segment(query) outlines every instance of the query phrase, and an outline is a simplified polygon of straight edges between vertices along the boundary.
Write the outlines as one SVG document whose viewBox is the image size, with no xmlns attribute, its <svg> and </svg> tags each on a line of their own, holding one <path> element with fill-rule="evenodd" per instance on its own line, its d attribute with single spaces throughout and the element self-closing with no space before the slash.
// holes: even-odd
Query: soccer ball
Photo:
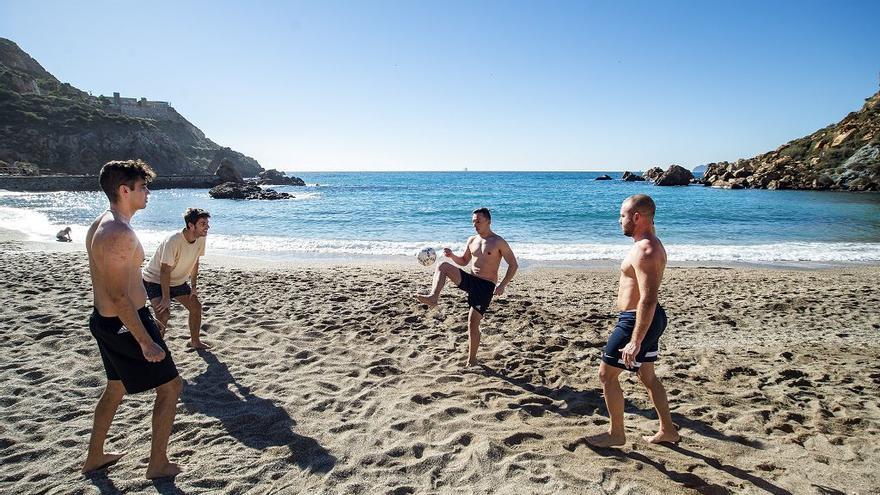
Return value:
<svg viewBox="0 0 880 495">
<path fill-rule="evenodd" d="M 436 254 L 433 248 L 428 247 L 423 249 L 418 253 L 417 258 L 420 263 L 425 266 L 428 266 L 434 263 L 436 259 Z"/>
</svg>

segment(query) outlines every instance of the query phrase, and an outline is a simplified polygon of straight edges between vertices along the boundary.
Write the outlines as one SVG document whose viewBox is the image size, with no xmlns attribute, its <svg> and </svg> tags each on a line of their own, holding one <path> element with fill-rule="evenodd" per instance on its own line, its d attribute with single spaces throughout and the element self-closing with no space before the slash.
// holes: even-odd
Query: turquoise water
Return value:
<svg viewBox="0 0 880 495">
<path fill-rule="evenodd" d="M 295 173 L 310 184 L 304 188 L 277 186 L 272 188 L 297 195 L 293 201 L 250 201 L 212 200 L 205 190 L 153 190 L 147 209 L 136 215 L 133 224 L 148 247 L 182 225 L 181 213 L 191 205 L 212 211 L 212 228 L 207 247 L 213 252 L 283 259 L 310 257 L 410 256 L 425 246 L 449 246 L 458 251 L 471 232 L 471 210 L 484 205 L 493 211 L 493 229 L 510 242 L 519 258 L 540 261 L 565 261 L 618 259 L 631 242 L 621 235 L 617 222 L 620 202 L 633 193 L 649 193 L 657 204 L 656 228 L 674 261 L 777 262 L 781 261 L 848 262 L 880 261 L 880 194 L 794 191 L 724 190 L 702 187 L 656 187 L 648 183 L 593 180 L 600 172 L 474 172 L 372 173 Z M 13 193 L 0 193 L 0 227 L 23 231 L 33 239 L 51 239 L 59 228 L 71 224 L 79 241 L 88 223 L 107 206 L 105 197 L 99 192 Z"/>
</svg>

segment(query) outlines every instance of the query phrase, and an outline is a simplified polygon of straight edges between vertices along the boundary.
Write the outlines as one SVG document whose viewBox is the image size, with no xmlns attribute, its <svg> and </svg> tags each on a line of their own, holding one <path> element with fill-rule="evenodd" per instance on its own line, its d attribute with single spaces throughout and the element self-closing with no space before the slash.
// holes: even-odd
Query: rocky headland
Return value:
<svg viewBox="0 0 880 495">
<path fill-rule="evenodd" d="M 57 79 L 11 40 L 0 38 L 0 163 L 0 173 L 19 175 L 34 175 L 34 168 L 41 175 L 95 175 L 103 164 L 111 160 L 139 158 L 147 161 L 160 176 L 177 175 L 212 175 L 222 161 L 226 160 L 247 177 L 256 177 L 263 169 L 256 160 L 214 142 L 166 102 L 120 97 L 118 93 L 111 96 L 93 96 Z"/>
<path fill-rule="evenodd" d="M 880 92 L 866 99 L 860 110 L 849 114 L 839 122 L 819 130 L 808 136 L 793 140 L 774 150 L 749 159 L 742 159 L 732 163 L 727 162 L 709 163 L 703 176 L 702 183 L 709 186 L 734 189 L 746 188 L 875 191 L 880 190 Z"/>
</svg>

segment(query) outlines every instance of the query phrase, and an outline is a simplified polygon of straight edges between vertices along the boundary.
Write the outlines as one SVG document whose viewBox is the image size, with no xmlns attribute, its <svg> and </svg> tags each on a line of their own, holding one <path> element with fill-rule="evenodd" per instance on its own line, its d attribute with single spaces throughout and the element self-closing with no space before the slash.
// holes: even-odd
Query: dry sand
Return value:
<svg viewBox="0 0 880 495">
<path fill-rule="evenodd" d="M 129 452 L 116 466 L 88 478 L 79 475 L 95 405 L 105 381 L 97 349 L 87 328 L 91 292 L 84 253 L 33 251 L 16 242 L 1 242 L 0 259 L 0 493 L 453 493 L 878 493 L 880 456 L 880 371 L 878 266 L 808 271 L 736 268 L 669 268 L 660 296 L 670 318 L 657 367 L 684 439 L 675 447 L 647 445 L 639 437 L 656 431 L 657 421 L 643 388 L 633 376 L 623 380 L 629 441 L 622 448 L 593 450 L 582 439 L 608 426 L 597 373 L 598 356 L 614 321 L 615 270 L 523 270 L 486 317 L 480 356 L 485 368 L 461 370 L 467 347 L 464 294 L 450 286 L 437 308 L 428 310 L 408 297 L 429 282 L 431 272 L 419 268 L 321 266 L 263 270 L 203 265 L 200 281 L 209 353 L 187 352 L 186 312 L 175 305 L 169 344 L 185 383 L 169 452 L 187 470 L 174 480 L 142 480 L 147 461 L 152 392 L 125 398 L 110 433 L 107 447 Z"/>
</svg>

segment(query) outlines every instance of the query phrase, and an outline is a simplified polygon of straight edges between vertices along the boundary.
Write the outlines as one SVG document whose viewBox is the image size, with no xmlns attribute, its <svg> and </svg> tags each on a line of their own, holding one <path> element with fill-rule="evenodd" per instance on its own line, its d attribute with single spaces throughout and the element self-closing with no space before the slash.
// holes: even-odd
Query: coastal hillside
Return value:
<svg viewBox="0 0 880 495">
<path fill-rule="evenodd" d="M 808 136 L 793 140 L 770 152 L 732 163 L 724 162 L 709 164 L 704 175 L 704 184 L 716 187 L 739 188 L 794 189 L 822 189 L 868 191 L 880 191 L 880 92 L 866 99 L 860 111 L 852 112 L 840 121 L 817 131 Z"/>
<path fill-rule="evenodd" d="M 149 162 L 160 175 L 211 174 L 225 157 L 245 176 L 255 176 L 263 169 L 256 160 L 211 141 L 196 127 L 165 102 L 121 97 L 117 94 L 95 97 L 66 83 L 61 82 L 11 40 L 0 38 L 0 160 L 10 163 L 27 162 L 36 166 L 44 174 L 96 174 L 103 163 L 110 160 L 139 158 Z"/>
</svg>

